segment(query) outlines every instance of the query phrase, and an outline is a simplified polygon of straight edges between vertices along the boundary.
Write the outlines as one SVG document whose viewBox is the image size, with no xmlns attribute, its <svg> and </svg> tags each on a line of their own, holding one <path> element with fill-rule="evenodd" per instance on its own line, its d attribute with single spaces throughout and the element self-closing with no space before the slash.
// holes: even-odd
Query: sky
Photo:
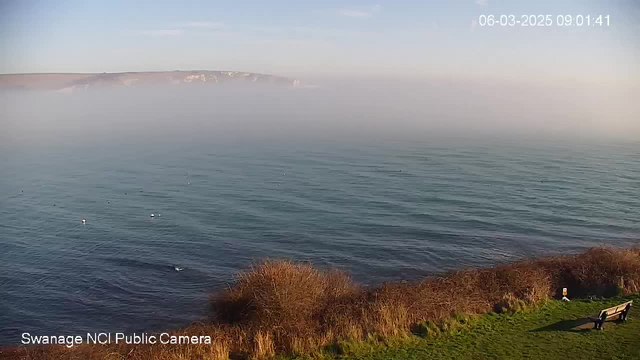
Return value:
<svg viewBox="0 0 640 360">
<path fill-rule="evenodd" d="M 352 76 L 402 78 L 442 76 L 536 80 L 551 78 L 560 81 L 587 81 L 595 83 L 640 83 L 640 2 L 633 0 L 533 0 L 529 1 L 495 0 L 315 1 L 162 1 L 125 1 L 121 0 L 101 1 L 12 1 L 0 0 L 0 73 L 51 72 L 104 72 L 189 70 L 193 69 L 249 71 L 307 78 Z M 555 24 L 558 15 L 610 16 L 609 26 L 489 27 L 479 25 L 479 15 L 513 15 L 519 20 L 525 15 L 550 14 Z"/>
</svg>

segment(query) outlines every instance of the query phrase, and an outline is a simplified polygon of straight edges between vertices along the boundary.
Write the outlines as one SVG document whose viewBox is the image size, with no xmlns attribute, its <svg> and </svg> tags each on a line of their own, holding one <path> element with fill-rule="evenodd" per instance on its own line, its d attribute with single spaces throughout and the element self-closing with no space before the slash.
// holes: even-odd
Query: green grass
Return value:
<svg viewBox="0 0 640 360">
<path fill-rule="evenodd" d="M 593 301 L 587 300 L 574 300 L 568 303 L 552 300 L 535 309 L 524 310 L 513 314 L 489 314 L 472 318 L 459 316 L 440 324 L 430 323 L 422 324 L 416 328 L 413 335 L 408 338 L 382 342 L 374 340 L 361 343 L 340 343 L 335 348 L 317 355 L 325 359 L 379 360 L 396 359 L 400 360 L 419 359 L 535 359 L 551 360 L 556 359 L 640 359 L 640 297 L 632 296 Z M 632 299 L 636 308 L 632 308 L 627 323 L 607 322 L 603 331 L 593 330 L 591 323 L 579 327 L 585 316 L 594 315 L 601 309 L 616 305 Z"/>
</svg>

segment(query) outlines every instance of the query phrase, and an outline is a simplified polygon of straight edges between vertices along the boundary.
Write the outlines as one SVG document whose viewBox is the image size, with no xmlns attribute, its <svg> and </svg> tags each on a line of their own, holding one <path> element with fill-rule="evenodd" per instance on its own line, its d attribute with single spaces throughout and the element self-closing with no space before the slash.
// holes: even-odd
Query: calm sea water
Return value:
<svg viewBox="0 0 640 360">
<path fill-rule="evenodd" d="M 387 280 L 409 279 L 464 266 L 485 266 L 533 255 L 568 252 L 599 245 L 629 246 L 640 240 L 640 144 L 586 144 L 450 141 L 441 140 L 417 142 L 383 141 L 296 143 L 269 142 L 176 144 L 171 146 L 133 145 L 122 146 L 46 147 L 4 151 L 0 161 L 0 343 L 19 343 L 21 331 L 42 334 L 75 334 L 87 331 L 150 331 L 183 326 L 206 316 L 207 295 L 231 281 L 236 272 L 265 257 L 308 260 L 321 267 L 335 266 L 349 271 L 359 282 L 376 283 Z"/>
</svg>

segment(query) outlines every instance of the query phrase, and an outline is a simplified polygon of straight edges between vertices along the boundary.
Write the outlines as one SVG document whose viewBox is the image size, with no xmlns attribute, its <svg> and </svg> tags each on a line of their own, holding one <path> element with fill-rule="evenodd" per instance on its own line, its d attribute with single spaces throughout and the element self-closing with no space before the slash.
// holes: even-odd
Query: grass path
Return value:
<svg viewBox="0 0 640 360">
<path fill-rule="evenodd" d="M 566 303 L 554 300 L 533 311 L 506 315 L 487 314 L 472 320 L 470 325 L 459 325 L 460 329 L 433 338 L 413 336 L 408 340 L 385 345 L 368 343 L 358 344 L 341 344 L 339 348 L 342 355 L 326 354 L 327 358 L 342 359 L 382 360 L 393 359 L 401 360 L 464 359 L 540 359 L 544 360 L 561 359 L 640 359 L 640 297 L 633 296 L 594 301 L 584 300 L 576 300 Z M 634 300 L 635 308 L 632 308 L 627 323 L 618 323 L 614 321 L 607 322 L 603 331 L 592 330 L 591 323 L 579 326 L 585 316 L 596 314 L 601 309 L 621 303 L 628 300 Z"/>
</svg>

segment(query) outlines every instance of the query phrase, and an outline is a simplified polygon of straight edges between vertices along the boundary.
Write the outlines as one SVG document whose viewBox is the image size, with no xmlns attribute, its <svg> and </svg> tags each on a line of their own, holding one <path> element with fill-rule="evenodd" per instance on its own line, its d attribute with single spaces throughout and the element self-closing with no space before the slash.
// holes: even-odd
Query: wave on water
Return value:
<svg viewBox="0 0 640 360">
<path fill-rule="evenodd" d="M 606 245 L 619 247 L 637 245 L 640 234 L 640 150 L 637 145 L 539 146 L 524 144 L 464 144 L 382 142 L 376 145 L 308 143 L 304 145 L 263 143 L 238 146 L 208 144 L 166 148 L 121 147 L 103 151 L 51 150 L 35 154 L 16 152 L 15 157 L 0 159 L 4 175 L 0 187 L 0 244 L 4 250 L 0 271 L 0 285 L 7 293 L 0 300 L 0 307 L 9 310 L 0 314 L 0 343 L 14 343 L 18 331 L 65 332 L 101 330 L 136 331 L 179 327 L 206 316 L 207 294 L 232 282 L 234 274 L 262 258 L 284 258 L 309 261 L 318 266 L 344 269 L 365 284 L 391 280 L 412 279 L 464 266 L 487 266 L 533 255 L 574 252 L 588 247 Z"/>
</svg>

